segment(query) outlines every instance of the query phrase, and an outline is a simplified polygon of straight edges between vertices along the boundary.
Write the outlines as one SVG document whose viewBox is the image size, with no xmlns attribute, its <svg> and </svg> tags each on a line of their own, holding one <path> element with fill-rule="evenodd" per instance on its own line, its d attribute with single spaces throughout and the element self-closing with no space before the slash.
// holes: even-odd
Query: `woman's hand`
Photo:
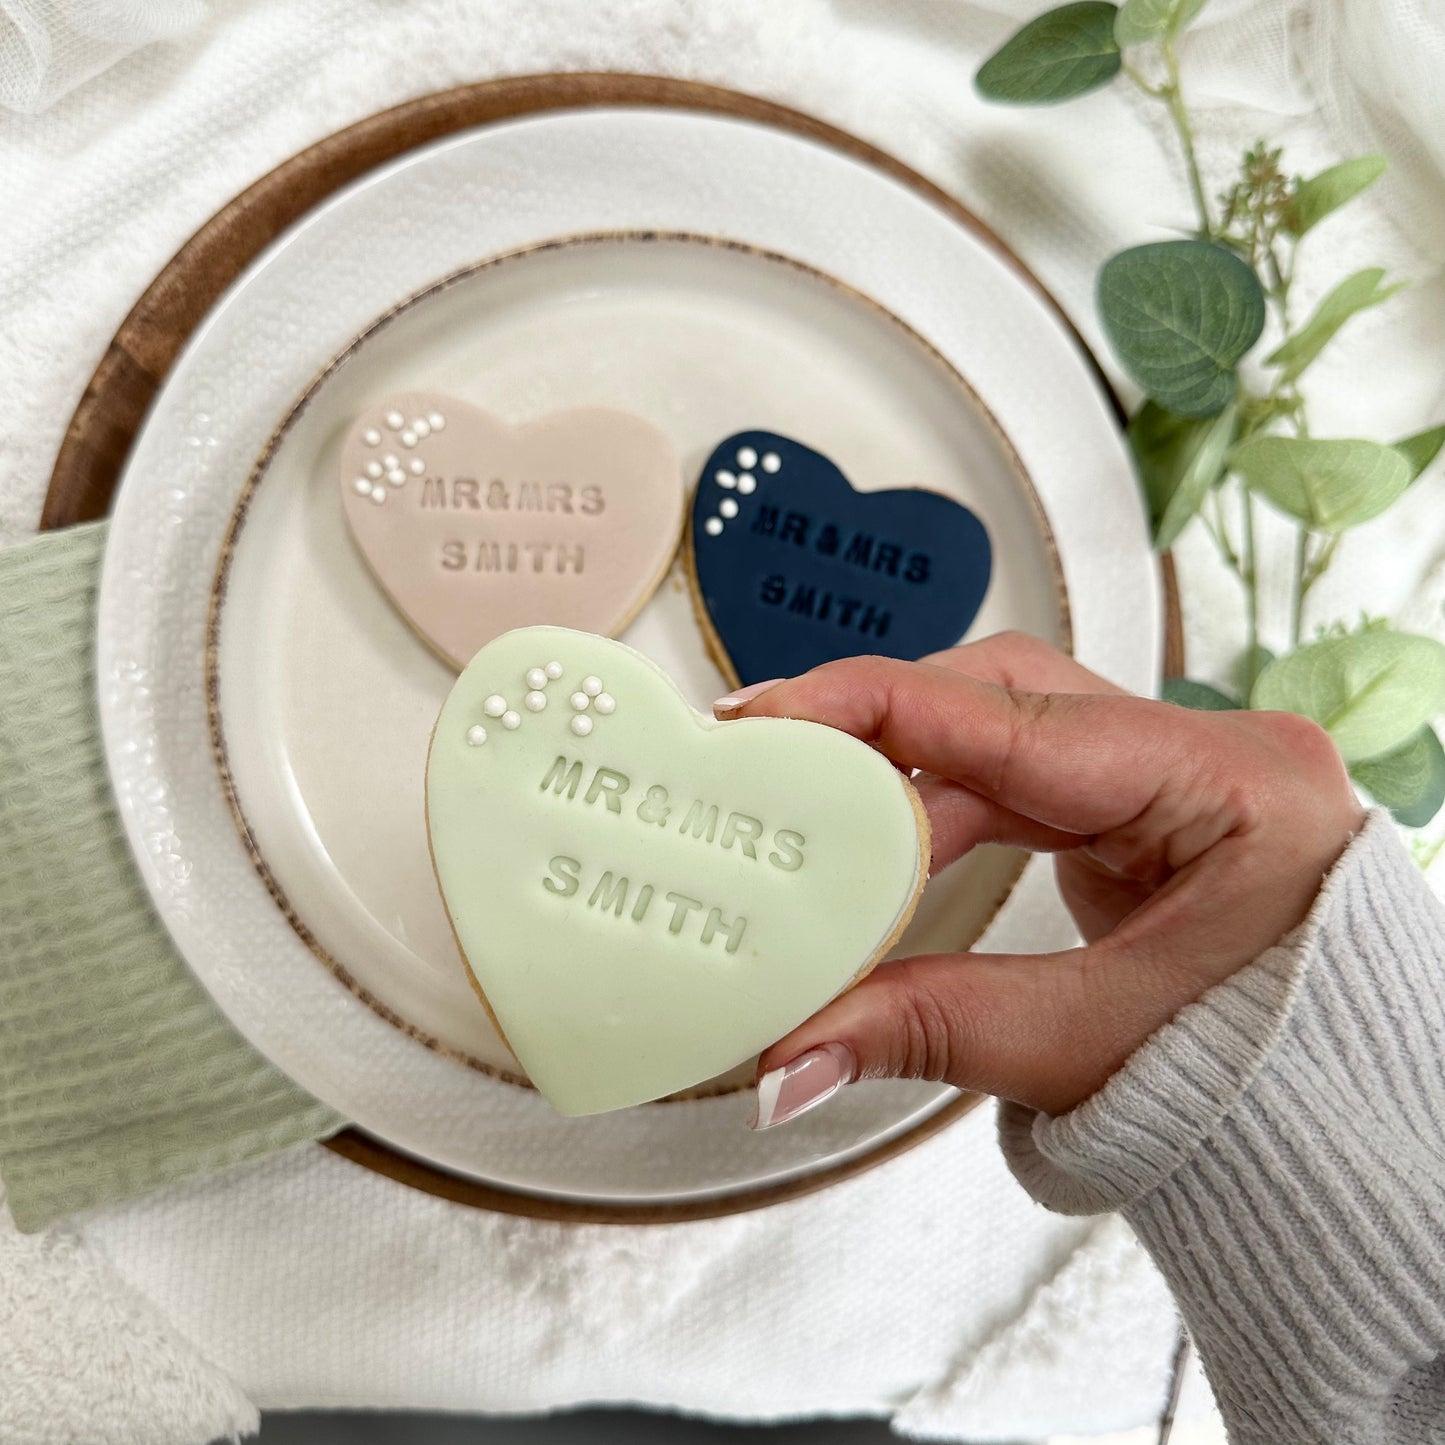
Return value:
<svg viewBox="0 0 1445 1445">
<path fill-rule="evenodd" d="M 1130 696 L 1033 637 L 1003 634 L 913 664 L 873 657 L 844 660 L 719 702 L 719 717 L 783 716 L 823 722 L 869 742 L 914 778 L 932 822 L 934 873 L 982 842 L 1057 853 L 1058 885 L 1087 944 L 1046 955 L 940 954 L 887 962 L 767 1051 L 760 1062 L 758 1127 L 781 1123 L 857 1077 L 918 1077 L 998 1095 L 1058 1116 L 1093 1094 L 1149 1036 L 1185 1006 L 1262 953 L 1305 917 L 1325 875 L 1364 820 L 1341 759 L 1323 729 L 1289 713 L 1199 712 Z"/>
</svg>

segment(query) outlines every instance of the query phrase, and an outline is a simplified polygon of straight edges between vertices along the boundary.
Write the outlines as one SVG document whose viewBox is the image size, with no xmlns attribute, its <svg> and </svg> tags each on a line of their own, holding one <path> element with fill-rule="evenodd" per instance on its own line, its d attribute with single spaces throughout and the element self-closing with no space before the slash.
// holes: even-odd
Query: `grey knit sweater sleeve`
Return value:
<svg viewBox="0 0 1445 1445">
<path fill-rule="evenodd" d="M 1445 916 L 1382 813 L 1374 813 L 1328 877 L 1309 917 L 1297 930 L 1157 1032 L 1101 1091 L 1067 1115 L 1052 1118 L 1009 1104 L 1000 1113 L 1001 1138 L 1013 1172 L 1037 1200 L 1062 1213 L 1122 1212 L 1169 1280 L 1235 1442 L 1244 1445 L 1399 1445 L 1445 1441 Z"/>
</svg>

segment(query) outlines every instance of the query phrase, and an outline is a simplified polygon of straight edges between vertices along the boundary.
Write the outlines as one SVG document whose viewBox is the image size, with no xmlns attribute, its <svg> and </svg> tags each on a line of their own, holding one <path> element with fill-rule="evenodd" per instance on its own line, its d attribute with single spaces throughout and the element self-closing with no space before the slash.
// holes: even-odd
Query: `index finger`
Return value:
<svg viewBox="0 0 1445 1445">
<path fill-rule="evenodd" d="M 913 780 L 930 818 L 933 846 L 932 871 L 937 872 L 980 843 L 991 842 L 1056 853 L 1088 844 L 1090 836 L 1054 829 L 985 798 L 962 784 L 930 772 L 919 772 Z M 921 658 L 927 663 L 1014 690 L 1129 695 L 1125 690 L 1103 678 L 1044 640 L 1025 632 L 1010 629 Z"/>
<path fill-rule="evenodd" d="M 970 643 L 964 643 L 924 657 L 920 661 L 1011 689 L 1038 692 L 1098 693 L 1120 696 L 1132 695 L 1041 639 L 1021 631 L 1003 631 Z"/>
<path fill-rule="evenodd" d="M 934 663 L 909 663 L 877 656 L 839 660 L 772 686 L 740 707 L 738 715 L 803 718 L 836 727 L 870 743 L 901 768 L 923 769 L 956 782 L 1015 813 L 1071 834 L 1096 835 L 1133 821 L 1181 774 L 1194 774 L 1201 722 L 1183 709 L 1118 693 L 1029 692 L 986 683 Z"/>
</svg>

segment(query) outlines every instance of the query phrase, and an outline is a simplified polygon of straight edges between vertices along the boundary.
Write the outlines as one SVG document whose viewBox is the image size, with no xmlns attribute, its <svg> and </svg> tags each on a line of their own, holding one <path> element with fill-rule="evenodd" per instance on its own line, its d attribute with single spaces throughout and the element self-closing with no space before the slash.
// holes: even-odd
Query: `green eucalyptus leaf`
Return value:
<svg viewBox="0 0 1445 1445">
<path fill-rule="evenodd" d="M 1406 489 L 1411 481 L 1410 463 L 1393 447 L 1366 440 L 1322 440 L 1258 434 L 1243 441 L 1233 452 L 1229 463 L 1247 483 L 1281 510 L 1320 530 L 1339 531 L 1361 524 L 1385 511 Z"/>
<path fill-rule="evenodd" d="M 1429 823 L 1445 802 L 1445 750 L 1433 729 L 1426 726 L 1400 749 L 1375 759 L 1353 765 L 1350 774 L 1379 804 L 1389 807 L 1397 822 L 1405 826 L 1419 828 Z"/>
<path fill-rule="evenodd" d="M 977 90 L 987 99 L 1012 104 L 1046 104 L 1073 98 L 1106 84 L 1120 69 L 1122 58 L 1114 33 L 1117 5 L 1100 0 L 1082 0 L 1047 12 L 1025 25 L 982 65 L 974 77 Z"/>
<path fill-rule="evenodd" d="M 1212 418 L 1185 418 L 1168 411 L 1147 399 L 1128 421 L 1126 432 L 1149 513 L 1151 536 L 1157 549 L 1163 550 L 1170 542 L 1160 542 L 1161 528 L 1184 478 L 1193 468 L 1204 437 L 1212 425 Z M 1171 526 L 1189 519 L 1177 517 L 1180 506 L 1189 507 L 1187 499 L 1176 506 Z M 1190 512 L 1198 509 L 1198 501 Z"/>
<path fill-rule="evenodd" d="M 1236 661 L 1233 671 L 1235 686 L 1242 697 L 1248 697 L 1252 690 L 1254 682 L 1274 659 L 1275 655 L 1271 649 L 1260 644 L 1256 644 L 1251 648 L 1247 647 Z"/>
<path fill-rule="evenodd" d="M 1257 276 L 1239 256 L 1217 244 L 1197 239 L 1151 243 L 1119 253 L 1104 264 L 1098 279 L 1098 302 L 1105 331 L 1120 362 L 1147 394 L 1165 408 L 1187 418 L 1219 413 L 1235 395 L 1235 366 L 1256 342 L 1265 322 L 1265 301 Z"/>
<path fill-rule="evenodd" d="M 1197 514 L 1206 497 L 1224 474 L 1229 453 L 1235 437 L 1237 419 L 1235 407 L 1231 404 L 1215 417 L 1203 421 L 1185 451 L 1184 464 L 1155 528 L 1154 545 L 1161 552 L 1171 547 L 1189 521 Z"/>
<path fill-rule="evenodd" d="M 1402 288 L 1403 283 L 1386 286 L 1381 284 L 1384 274 L 1383 268 L 1369 268 L 1351 275 L 1325 296 L 1307 323 L 1266 358 L 1266 364 L 1282 367 L 1282 382 L 1291 382 L 1299 377 L 1346 322 L 1355 315 L 1386 300 Z"/>
<path fill-rule="evenodd" d="M 1162 684 L 1161 693 L 1163 700 L 1181 706 L 1197 710 L 1239 710 L 1242 704 L 1210 685 L 1183 678 L 1165 678 Z"/>
<path fill-rule="evenodd" d="M 1149 510 L 1152 530 L 1156 530 L 1171 497 L 1200 438 L 1209 425 L 1209 419 L 1185 418 L 1168 411 L 1152 401 L 1146 400 L 1127 422 L 1126 435 Z"/>
<path fill-rule="evenodd" d="M 1293 711 L 1313 719 L 1329 732 L 1346 761 L 1353 764 L 1380 757 L 1401 747 L 1445 705 L 1445 646 L 1427 637 L 1384 630 L 1373 630 L 1326 638 L 1273 661 L 1260 676 L 1249 701 L 1252 708 Z"/>
<path fill-rule="evenodd" d="M 1114 34 L 1120 46 L 1157 42 L 1174 36 L 1193 20 L 1207 0 L 1125 0 L 1115 21 Z"/>
<path fill-rule="evenodd" d="M 1404 456 L 1411 468 L 1411 480 L 1418 478 L 1434 459 L 1445 443 L 1445 424 L 1413 435 L 1394 444 L 1394 449 Z"/>
<path fill-rule="evenodd" d="M 1321 220 L 1371 186 L 1387 169 L 1386 158 L 1376 154 L 1346 160 L 1298 184 L 1284 228 L 1296 236 L 1302 236 Z"/>
</svg>

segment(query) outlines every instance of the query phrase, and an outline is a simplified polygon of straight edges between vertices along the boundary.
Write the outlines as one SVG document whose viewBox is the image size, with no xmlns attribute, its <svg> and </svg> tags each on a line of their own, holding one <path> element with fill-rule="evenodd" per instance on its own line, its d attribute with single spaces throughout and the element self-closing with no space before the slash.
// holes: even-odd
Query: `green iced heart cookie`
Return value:
<svg viewBox="0 0 1445 1445">
<path fill-rule="evenodd" d="M 905 927 L 927 875 L 928 827 L 913 789 L 881 754 L 842 732 L 806 722 L 759 718 L 723 723 L 696 714 L 664 673 L 636 651 L 601 637 L 559 628 L 534 627 L 508 632 L 485 646 L 464 669 L 437 719 L 427 770 L 427 810 L 434 866 L 459 945 L 483 1000 L 536 1087 L 564 1114 L 581 1115 L 629 1106 L 685 1089 L 736 1066 L 786 1033 L 865 973 Z"/>
</svg>

